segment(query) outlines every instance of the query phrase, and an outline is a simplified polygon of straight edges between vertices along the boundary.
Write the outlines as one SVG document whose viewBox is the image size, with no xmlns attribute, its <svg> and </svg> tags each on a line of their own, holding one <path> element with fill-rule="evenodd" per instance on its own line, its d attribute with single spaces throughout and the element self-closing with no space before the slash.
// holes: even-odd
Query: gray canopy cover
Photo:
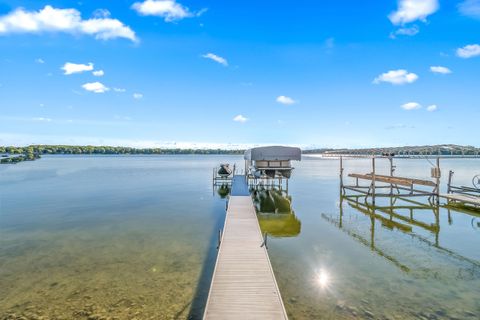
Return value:
<svg viewBox="0 0 480 320">
<path fill-rule="evenodd" d="M 245 160 L 251 160 L 255 161 L 259 160 L 274 161 L 279 161 L 294 160 L 301 161 L 301 149 L 296 147 L 274 146 L 269 146 L 267 147 L 259 147 L 250 149 L 245 152 L 244 157 Z"/>
</svg>

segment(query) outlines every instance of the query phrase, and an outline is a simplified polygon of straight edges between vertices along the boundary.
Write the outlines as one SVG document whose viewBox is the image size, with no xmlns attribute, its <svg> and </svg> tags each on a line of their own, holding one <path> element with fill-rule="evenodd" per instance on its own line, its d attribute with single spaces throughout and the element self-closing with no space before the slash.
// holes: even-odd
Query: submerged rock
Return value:
<svg viewBox="0 0 480 320">
<path fill-rule="evenodd" d="M 358 312 L 358 309 L 356 307 L 352 306 L 346 306 L 345 309 L 352 314 L 352 315 L 357 316 Z"/>
<path fill-rule="evenodd" d="M 475 313 L 471 311 L 467 311 L 469 310 L 465 311 L 464 310 L 464 314 L 469 317 L 479 317 L 480 315 Z"/>
<path fill-rule="evenodd" d="M 336 304 L 335 308 L 339 310 L 344 310 L 345 308 L 345 302 L 343 301 L 338 301 Z"/>
<path fill-rule="evenodd" d="M 370 318 L 374 318 L 374 313 L 372 313 L 372 312 L 368 310 L 364 310 L 364 314 L 368 317 Z"/>
</svg>

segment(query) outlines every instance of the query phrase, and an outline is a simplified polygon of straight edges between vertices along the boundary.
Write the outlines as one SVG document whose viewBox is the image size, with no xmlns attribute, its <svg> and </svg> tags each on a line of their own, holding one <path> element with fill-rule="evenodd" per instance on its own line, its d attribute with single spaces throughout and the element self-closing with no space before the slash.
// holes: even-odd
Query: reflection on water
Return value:
<svg viewBox="0 0 480 320">
<path fill-rule="evenodd" d="M 386 200 L 390 204 L 386 206 L 368 204 L 364 197 L 352 196 L 342 196 L 340 200 L 338 223 L 338 227 L 342 228 L 343 205 L 344 201 L 351 207 L 357 211 L 370 217 L 371 224 L 370 229 L 370 241 L 364 239 L 360 236 L 351 233 L 351 235 L 360 241 L 365 244 L 369 242 L 370 248 L 400 267 L 403 271 L 410 272 L 410 268 L 402 264 L 393 256 L 387 254 L 375 246 L 375 230 L 377 220 L 382 227 L 392 230 L 395 229 L 408 234 L 413 238 L 435 248 L 441 252 L 454 258 L 469 263 L 475 272 L 479 275 L 480 269 L 480 262 L 467 256 L 464 256 L 448 248 L 443 246 L 439 243 L 440 235 L 440 224 L 439 213 L 440 207 L 423 204 L 420 202 L 405 198 L 391 197 Z M 450 226 L 453 222 L 451 213 L 452 209 L 448 207 L 448 219 Z M 420 232 L 412 232 L 415 227 L 428 232 L 425 236 Z M 468 213 L 475 214 L 475 211 L 464 210 L 463 213 Z M 321 215 L 327 220 L 334 221 L 325 215 Z M 424 222 L 426 216 L 427 221 L 429 216 L 432 221 L 428 222 Z M 428 234 L 433 235 L 433 238 L 428 236 Z M 415 218 L 415 216 L 420 216 L 420 218 Z"/>
<path fill-rule="evenodd" d="M 230 194 L 231 188 L 230 184 L 229 184 L 226 183 L 216 187 L 216 189 L 218 196 L 222 199 L 224 199 Z"/>
<path fill-rule="evenodd" d="M 328 288 L 331 282 L 331 279 L 328 271 L 324 269 L 319 269 L 321 270 L 317 271 L 317 281 L 319 286 L 323 289 Z"/>
<path fill-rule="evenodd" d="M 367 202 L 365 196 L 341 196 L 339 204 L 339 213 L 337 218 L 322 214 L 322 218 L 336 225 L 345 231 L 356 240 L 365 245 L 369 246 L 374 252 L 390 261 L 397 266 L 403 271 L 410 272 L 411 268 L 399 261 L 396 256 L 388 253 L 375 245 L 375 232 L 379 227 L 391 230 L 396 230 L 408 234 L 414 239 L 430 246 L 434 247 L 441 252 L 454 258 L 469 263 L 473 269 L 475 273 L 480 274 L 480 262 L 470 257 L 458 253 L 444 246 L 439 243 L 440 235 L 440 230 L 439 207 L 424 204 L 420 202 L 405 198 L 397 197 L 392 197 L 383 200 L 389 205 L 373 205 Z M 367 238 L 356 232 L 351 230 L 345 229 L 343 223 L 343 209 L 344 203 L 370 219 L 369 237 Z M 453 223 L 451 213 L 452 209 L 448 207 L 448 221 L 450 225 Z M 428 233 L 425 236 L 420 232 L 413 232 L 413 228 L 417 228 Z M 464 213 L 476 215 L 476 211 L 463 210 Z M 477 229 L 473 223 L 474 217 L 472 223 L 473 229 Z M 431 221 L 426 223 L 429 219 L 430 216 Z M 420 215 L 420 219 L 415 217 Z"/>
<path fill-rule="evenodd" d="M 260 187 L 251 190 L 253 201 L 256 208 L 258 219 L 262 233 L 266 233 L 271 236 L 276 237 L 294 237 L 299 235 L 301 231 L 301 221 L 296 216 L 292 208 L 292 199 L 285 191 L 274 188 L 270 189 Z"/>
</svg>

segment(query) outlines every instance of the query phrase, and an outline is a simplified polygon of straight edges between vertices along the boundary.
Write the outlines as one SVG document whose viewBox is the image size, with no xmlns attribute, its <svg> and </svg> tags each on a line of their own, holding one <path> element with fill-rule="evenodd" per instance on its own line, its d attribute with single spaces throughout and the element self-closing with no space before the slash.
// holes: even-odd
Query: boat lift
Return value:
<svg viewBox="0 0 480 320">
<path fill-rule="evenodd" d="M 236 175 L 245 175 L 249 187 L 255 187 L 260 186 L 266 189 L 277 188 L 281 190 L 288 190 L 288 182 L 294 168 L 291 164 L 292 161 L 301 161 L 301 148 L 278 146 L 269 146 L 267 147 L 258 147 L 247 150 L 244 155 L 245 166 L 241 169 L 234 165 L 229 174 L 225 174 L 225 167 L 229 166 L 224 164 L 217 167 L 213 168 L 212 177 L 212 182 L 214 189 L 217 187 L 226 187 L 231 186 L 233 180 Z"/>
<path fill-rule="evenodd" d="M 435 181 L 429 180 L 395 176 L 395 167 L 393 163 L 394 156 L 389 155 L 387 156 L 371 156 L 372 171 L 365 174 L 351 173 L 347 176 L 355 179 L 355 185 L 348 185 L 344 184 L 344 170 L 343 157 L 340 157 L 340 194 L 347 197 L 347 191 L 352 191 L 356 194 L 365 195 L 365 202 L 370 198 L 374 206 L 377 197 L 390 197 L 394 196 L 399 198 L 422 197 L 427 197 L 430 204 L 439 204 L 440 194 L 440 181 L 441 175 L 440 164 L 440 160 L 437 156 L 436 163 L 431 169 L 431 176 Z M 385 175 L 378 174 L 376 170 L 376 159 L 380 158 L 388 159 L 390 163 L 390 175 Z M 367 181 L 368 184 L 360 185 L 360 180 Z M 422 185 L 422 189 L 417 187 Z"/>
<path fill-rule="evenodd" d="M 247 150 L 244 155 L 246 176 L 248 185 L 253 187 L 262 186 L 265 188 L 278 188 L 283 189 L 283 181 L 285 181 L 286 189 L 288 191 L 288 182 L 294 168 L 291 164 L 291 161 L 301 161 L 301 149 L 296 147 L 274 146 L 269 146 L 267 147 L 258 147 Z"/>
</svg>

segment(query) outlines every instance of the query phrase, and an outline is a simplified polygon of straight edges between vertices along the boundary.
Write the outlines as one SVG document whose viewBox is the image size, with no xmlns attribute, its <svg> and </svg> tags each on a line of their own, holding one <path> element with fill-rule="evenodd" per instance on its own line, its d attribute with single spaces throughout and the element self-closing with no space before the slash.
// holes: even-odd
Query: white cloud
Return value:
<svg viewBox="0 0 480 320">
<path fill-rule="evenodd" d="M 476 44 L 471 44 L 473 45 L 467 45 L 462 48 L 458 48 L 456 51 L 457 56 L 463 58 L 468 58 L 475 57 L 480 55 L 480 45 Z"/>
<path fill-rule="evenodd" d="M 86 83 L 81 87 L 88 91 L 96 93 L 104 93 L 110 90 L 110 89 L 103 84 L 99 82 L 95 82 L 91 83 Z"/>
<path fill-rule="evenodd" d="M 85 34 L 93 36 L 97 39 L 106 40 L 116 38 L 125 38 L 133 41 L 137 41 L 135 32 L 118 20 L 107 17 L 97 17 L 87 20 L 83 20 L 79 11 L 75 9 L 58 9 L 48 5 L 38 11 L 27 11 L 22 8 L 18 8 L 6 15 L 0 17 L 0 34 L 15 33 L 33 33 L 56 32 L 63 32 L 73 34 Z"/>
<path fill-rule="evenodd" d="M 374 79 L 373 83 L 378 84 L 382 82 L 386 82 L 390 83 L 394 85 L 401 85 L 415 82 L 418 78 L 418 76 L 414 73 L 409 73 L 407 70 L 401 69 L 397 70 L 392 70 L 387 72 L 380 75 Z"/>
<path fill-rule="evenodd" d="M 430 69 L 431 72 L 435 73 L 444 74 L 449 74 L 453 72 L 449 69 L 449 68 L 441 66 L 431 66 Z"/>
<path fill-rule="evenodd" d="M 77 64 L 68 62 L 64 64 L 64 65 L 61 69 L 63 70 L 65 75 L 70 75 L 76 73 L 81 73 L 87 71 L 91 71 L 95 68 L 94 67 L 93 63 L 83 64 Z"/>
<path fill-rule="evenodd" d="M 459 10 L 463 15 L 468 16 L 475 18 L 480 18 L 480 0 L 467 0 L 458 5 L 459 9 Z"/>
<path fill-rule="evenodd" d="M 437 105 L 431 105 L 426 108 L 428 110 L 426 111 L 432 112 L 437 110 L 438 109 Z"/>
<path fill-rule="evenodd" d="M 104 76 L 104 71 L 102 70 L 96 70 L 92 72 L 93 75 L 99 77 Z"/>
<path fill-rule="evenodd" d="M 244 123 L 248 121 L 249 119 L 240 114 L 236 116 L 233 119 L 233 121 L 240 122 L 240 123 Z"/>
<path fill-rule="evenodd" d="M 93 13 L 93 17 L 98 18 L 107 18 L 111 16 L 111 14 L 109 10 L 105 9 L 96 9 Z"/>
<path fill-rule="evenodd" d="M 174 0 L 146 0 L 142 2 L 137 2 L 132 5 L 132 9 L 136 10 L 140 15 L 147 16 L 158 16 L 164 18 L 165 22 L 170 22 L 196 16 L 199 16 L 204 13 L 207 9 L 203 9 L 196 13 L 191 11 L 186 7 L 178 3 Z"/>
<path fill-rule="evenodd" d="M 133 98 L 139 100 L 143 98 L 143 94 L 139 93 L 133 93 Z"/>
<path fill-rule="evenodd" d="M 403 25 L 407 23 L 413 22 L 418 20 L 425 21 L 428 16 L 434 13 L 438 10 L 439 6 L 438 0 L 398 0 L 398 7 L 397 11 L 392 12 L 388 17 L 394 25 Z"/>
<path fill-rule="evenodd" d="M 51 122 L 52 120 L 51 118 L 39 117 L 35 117 L 37 118 L 32 118 L 33 121 L 46 122 Z"/>
<path fill-rule="evenodd" d="M 421 107 L 421 105 L 419 103 L 415 102 L 408 102 L 410 103 L 406 103 L 401 106 L 404 110 L 411 110 L 420 109 Z"/>
<path fill-rule="evenodd" d="M 296 101 L 290 97 L 281 95 L 283 96 L 276 97 L 276 101 L 279 103 L 286 105 L 291 105 L 295 103 L 296 103 Z"/>
<path fill-rule="evenodd" d="M 201 56 L 204 58 L 209 59 L 214 61 L 225 66 L 228 66 L 228 61 L 224 58 L 212 53 L 208 53 Z"/>
<path fill-rule="evenodd" d="M 116 92 L 124 92 L 127 90 L 123 88 L 114 88 L 112 89 Z"/>
<path fill-rule="evenodd" d="M 43 59 L 39 58 L 35 59 L 35 62 L 40 64 L 44 64 L 45 62 Z"/>
<path fill-rule="evenodd" d="M 398 29 L 390 34 L 390 38 L 395 39 L 397 35 L 408 36 L 413 36 L 419 33 L 419 27 L 416 25 L 415 25 L 411 27 L 403 27 Z"/>
</svg>

